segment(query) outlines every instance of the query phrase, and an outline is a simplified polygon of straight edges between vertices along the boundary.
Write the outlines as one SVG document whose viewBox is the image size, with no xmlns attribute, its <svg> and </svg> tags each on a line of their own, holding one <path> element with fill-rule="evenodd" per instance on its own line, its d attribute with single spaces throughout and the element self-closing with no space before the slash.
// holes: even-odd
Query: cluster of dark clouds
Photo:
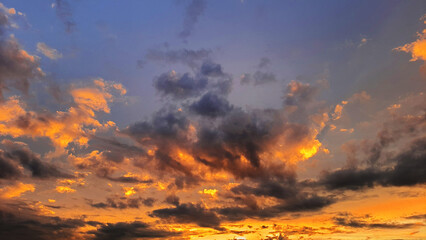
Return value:
<svg viewBox="0 0 426 240">
<path fill-rule="evenodd" d="M 85 221 L 84 217 L 77 219 L 69 219 L 45 216 L 41 215 L 27 204 L 20 202 L 3 202 L 0 206 L 0 229 L 1 237 L 5 239 L 26 240 L 67 240 L 71 239 L 80 240 L 86 239 L 101 240 L 113 240 L 152 239 L 157 239 L 161 238 L 168 239 L 172 239 L 172 237 L 181 235 L 181 233 L 164 229 L 154 228 L 150 225 L 139 221 L 129 222 L 103 223 L 92 221 Z M 95 227 L 98 229 L 85 232 L 78 229 L 87 226 Z"/>
<path fill-rule="evenodd" d="M 353 190 L 377 186 L 410 186 L 426 183 L 426 139 L 424 136 L 426 129 L 426 116 L 422 115 L 407 117 L 394 114 L 391 119 L 386 121 L 382 129 L 378 132 L 376 140 L 370 141 L 363 141 L 359 146 L 355 146 L 355 151 L 348 151 L 348 159 L 357 162 L 358 160 L 357 152 L 363 152 L 361 162 L 357 164 L 349 164 L 349 166 L 334 171 L 324 172 L 320 178 L 319 183 L 325 186 L 329 189 L 349 189 Z M 397 145 L 399 150 L 391 154 L 386 152 L 387 148 L 393 144 L 397 144 L 403 139 L 410 139 L 405 141 L 407 143 Z M 420 106 L 425 104 L 420 102 Z"/>
<path fill-rule="evenodd" d="M 232 79 L 228 74 L 224 73 L 221 65 L 208 60 L 202 62 L 201 66 L 192 73 L 188 72 L 183 74 L 176 73 L 175 71 L 164 73 L 157 77 L 155 79 L 153 84 L 156 90 L 164 97 L 169 97 L 175 100 L 180 100 L 198 96 L 207 91 L 220 95 L 226 95 L 231 91 L 232 83 Z"/>
<path fill-rule="evenodd" d="M 221 226 L 221 222 L 231 222 L 240 221 L 248 218 L 263 219 L 268 219 L 295 212 L 306 212 L 319 210 L 335 202 L 331 197 L 323 197 L 313 194 L 303 193 L 297 190 L 291 190 L 295 192 L 296 196 L 291 196 L 292 192 L 285 189 L 277 183 L 270 183 L 276 186 L 266 186 L 270 188 L 264 191 L 261 187 L 251 188 L 241 185 L 232 189 L 235 194 L 227 197 L 233 199 L 240 204 L 229 207 L 219 207 L 207 209 L 201 204 L 185 203 L 180 203 L 178 198 L 169 196 L 166 201 L 176 206 L 169 208 L 157 209 L 151 212 L 151 216 L 163 219 L 167 222 L 182 223 L 192 223 L 202 227 L 207 227 L 222 231 L 227 230 Z M 279 202 L 275 205 L 263 207 L 258 205 L 254 196 L 262 196 L 273 197 Z"/>
<path fill-rule="evenodd" d="M 22 146 L 22 144 L 17 144 L 10 141 L 4 141 L 2 142 L 6 149 L 7 150 L 0 150 L 0 179 L 16 179 L 21 178 L 26 176 L 31 177 L 42 179 L 53 178 L 74 178 L 74 175 L 64 172 L 54 165 L 43 161 L 34 153 L 25 146 Z M 21 169 L 25 169 L 26 171 L 22 171 Z M 26 173 L 28 171 L 29 175 Z"/>
<path fill-rule="evenodd" d="M 192 174 L 192 170 L 179 162 L 173 155 L 173 148 L 184 149 L 197 161 L 213 171 L 225 170 L 244 182 L 220 197 L 230 199 L 234 202 L 233 206 L 206 209 L 202 204 L 188 203 L 180 203 L 178 198 L 167 198 L 174 207 L 153 210 L 151 216 L 178 223 L 192 223 L 202 227 L 208 227 L 223 231 L 221 225 L 223 221 L 239 221 L 248 218 L 267 219 L 295 212 L 317 211 L 338 201 L 333 190 L 348 189 L 359 189 L 378 185 L 387 186 L 409 186 L 426 183 L 426 152 L 426 140 L 420 137 L 424 124 L 424 117 L 392 119 L 386 124 L 384 129 L 378 133 L 378 141 L 363 141 L 359 148 L 365 151 L 363 165 L 347 167 L 323 173 L 318 180 L 313 182 L 299 181 L 294 171 L 284 165 L 269 165 L 259 157 L 277 143 L 279 137 L 284 136 L 289 146 L 293 142 L 299 142 L 309 136 L 309 127 L 305 119 L 309 119 L 309 106 L 318 96 L 320 87 L 295 81 L 288 85 L 283 98 L 283 109 L 265 109 L 245 110 L 228 102 L 226 93 L 216 94 L 214 85 L 209 84 L 209 78 L 228 76 L 219 64 L 205 59 L 197 61 L 202 62 L 192 69 L 200 76 L 208 77 L 205 83 L 199 78 L 188 78 L 184 75 L 168 81 L 163 85 L 158 84 L 160 78 L 154 79 L 154 85 L 163 98 L 171 97 L 177 103 L 181 102 L 182 109 L 172 108 L 165 108 L 155 114 L 152 119 L 129 126 L 124 132 L 143 145 L 157 145 L 155 156 L 160 165 L 160 169 L 168 169 L 184 174 L 184 184 L 178 185 L 184 187 L 195 182 L 201 183 L 199 177 Z M 403 136 L 414 137 L 403 150 L 393 155 L 383 155 L 382 150 Z M 258 199 L 262 197 L 273 198 L 277 204 L 266 206 L 258 205 Z M 196 137 L 191 139 L 188 135 L 191 123 L 197 127 Z M 332 191 L 327 195 L 315 193 L 322 187 Z M 269 59 L 262 59 L 258 67 L 265 68 L 269 63 Z M 249 164 L 243 164 L 242 157 L 248 160 Z"/>
</svg>

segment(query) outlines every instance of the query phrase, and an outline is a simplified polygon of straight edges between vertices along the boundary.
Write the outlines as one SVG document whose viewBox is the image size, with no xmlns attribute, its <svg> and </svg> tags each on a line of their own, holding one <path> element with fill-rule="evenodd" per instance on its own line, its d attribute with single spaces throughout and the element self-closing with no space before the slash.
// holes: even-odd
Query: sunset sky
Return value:
<svg viewBox="0 0 426 240">
<path fill-rule="evenodd" d="M 355 1 L 339 0 L 310 1 L 298 0 L 172 0 L 168 1 L 108 0 L 97 1 L 77 0 L 0 0 L 0 240 L 31 240 L 242 239 L 252 240 L 317 239 L 426 239 L 426 1 L 366 0 Z"/>
</svg>

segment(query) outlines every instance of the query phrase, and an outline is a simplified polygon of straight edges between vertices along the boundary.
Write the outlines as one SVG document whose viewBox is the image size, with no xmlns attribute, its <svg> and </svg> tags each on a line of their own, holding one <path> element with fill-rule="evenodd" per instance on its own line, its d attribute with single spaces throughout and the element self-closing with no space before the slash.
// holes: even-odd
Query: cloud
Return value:
<svg viewBox="0 0 426 240">
<path fill-rule="evenodd" d="M 198 204 L 186 203 L 182 203 L 184 204 L 180 204 L 173 208 L 166 208 L 154 210 L 151 214 L 151 216 L 157 217 L 174 222 L 179 223 L 194 223 L 201 227 L 206 227 L 213 228 L 219 230 L 224 230 L 220 226 L 220 220 L 218 216 L 213 212 L 204 208 L 202 205 Z"/>
<path fill-rule="evenodd" d="M 241 207 L 237 206 L 233 207 L 228 207 L 218 208 L 214 210 L 221 215 L 226 219 L 230 221 L 240 221 L 249 218 L 253 218 L 268 219 L 281 216 L 286 213 L 296 212 L 313 211 L 317 211 L 335 202 L 331 198 L 316 196 L 318 195 L 306 195 L 303 197 L 290 199 L 288 202 L 284 202 L 274 205 L 261 208 Z"/>
<path fill-rule="evenodd" d="M 67 186 L 57 186 L 55 190 L 59 193 L 71 193 L 76 192 L 76 190 L 71 188 Z"/>
<path fill-rule="evenodd" d="M 336 201 L 333 196 L 320 196 L 314 193 L 306 192 L 301 184 L 297 181 L 295 172 L 290 171 L 278 177 L 262 178 L 252 180 L 255 184 L 248 185 L 243 183 L 231 188 L 230 193 L 227 197 L 233 199 L 237 205 L 233 206 L 216 208 L 215 211 L 221 215 L 226 219 L 230 221 L 240 221 L 249 218 L 256 218 L 267 219 L 281 216 L 288 213 L 296 212 L 317 211 L 332 204 Z"/>
<path fill-rule="evenodd" d="M 172 72 L 162 74 L 154 80 L 154 86 L 157 90 L 159 92 L 164 96 L 171 96 L 172 98 L 179 99 L 196 96 L 200 94 L 206 88 L 208 83 L 208 79 L 201 77 L 199 78 L 191 76 L 188 72 L 183 75 L 180 75 L 174 71 L 170 71 Z"/>
<path fill-rule="evenodd" d="M 308 83 L 303 83 L 296 81 L 292 80 L 288 85 L 286 89 L 286 93 L 284 99 L 284 104 L 288 106 L 303 106 L 311 102 L 317 94 L 318 92 L 318 88 Z"/>
<path fill-rule="evenodd" d="M 28 148 L 25 143 L 14 142 L 7 140 L 3 140 L 1 143 L 6 147 L 6 151 L 0 149 L 0 165 L 3 167 L 0 171 L 0 178 L 12 179 L 21 177 L 25 175 L 21 168 L 28 170 L 31 174 L 31 177 L 43 179 L 52 178 L 70 178 L 75 177 L 71 174 L 65 173 L 60 170 L 55 166 L 51 164 L 41 161 L 39 157 Z"/>
<path fill-rule="evenodd" d="M 384 229 L 404 229 L 418 227 L 423 226 L 423 224 L 413 223 L 408 223 L 386 222 L 381 222 L 375 221 L 370 217 L 369 216 L 363 217 L 356 217 L 349 214 L 341 214 L 338 216 L 333 218 L 335 224 L 347 227 L 356 228 L 360 228 L 377 229 L 375 228 Z"/>
<path fill-rule="evenodd" d="M 39 66 L 38 57 L 29 54 L 24 50 L 21 47 L 17 40 L 13 36 L 7 37 L 5 33 L 10 27 L 11 25 L 6 12 L 0 10 L 0 101 L 3 101 L 4 91 L 14 88 L 27 94 L 31 80 L 42 77 L 44 73 Z"/>
<path fill-rule="evenodd" d="M 5 201 L 1 203 L 0 216 L 0 230 L 2 238 L 8 239 L 31 240 L 29 239 L 38 240 L 52 240 L 56 239 L 60 240 L 73 239 L 80 240 L 87 239 L 88 236 L 80 233 L 77 229 L 86 225 L 84 221 L 77 219 L 64 219 L 57 217 L 52 217 L 42 216 L 38 210 L 32 208 L 28 205 L 17 202 L 10 203 Z"/>
<path fill-rule="evenodd" d="M 62 58 L 62 54 L 59 51 L 48 46 L 44 43 L 43 42 L 39 42 L 38 44 L 37 42 L 37 51 L 41 53 L 50 59 L 55 60 Z"/>
<path fill-rule="evenodd" d="M 386 186 L 412 186 L 418 184 L 426 183 L 426 179 L 425 175 L 426 171 L 426 138 L 420 138 L 410 142 L 408 148 L 389 159 L 387 161 L 395 163 L 395 166 L 385 168 L 373 167 L 364 169 L 354 168 L 341 169 L 330 172 L 325 172 L 321 178 L 320 183 L 323 184 L 330 189 L 350 189 L 354 190 L 369 187 L 373 187 L 377 185 Z"/>
<path fill-rule="evenodd" d="M 34 192 L 35 190 L 35 188 L 33 184 L 25 184 L 21 182 L 17 182 L 16 184 L 8 186 L 5 187 L 0 189 L 0 198 L 11 198 L 18 197 L 24 193 L 30 191 L 30 192 Z"/>
<path fill-rule="evenodd" d="M 397 47 L 392 50 L 396 51 L 400 51 L 408 53 L 412 56 L 411 57 L 410 61 L 421 61 L 426 62 L 426 29 L 421 30 L 423 31 L 417 33 L 417 38 L 414 42 L 408 43 L 402 46 Z M 423 73 L 424 73 L 426 69 L 426 65 L 424 63 L 419 70 Z M 425 17 L 424 16 L 419 20 L 421 20 L 426 24 L 425 20 L 424 22 Z"/>
<path fill-rule="evenodd" d="M 179 37 L 180 37 L 184 39 L 188 37 L 192 34 L 195 24 L 197 23 L 199 18 L 204 12 L 206 6 L 206 2 L 203 0 L 191 0 L 191 1 L 187 6 L 185 10 L 184 20 L 183 25 L 183 30 L 179 33 Z"/>
<path fill-rule="evenodd" d="M 149 207 L 152 207 L 155 200 L 154 198 L 145 198 L 147 199 L 141 198 L 128 198 L 122 197 L 124 198 L 117 199 L 111 198 L 107 198 L 106 202 L 100 202 L 96 203 L 90 202 L 90 206 L 97 208 L 112 208 L 121 209 L 134 208 L 138 208 L 142 205 Z"/>
<path fill-rule="evenodd" d="M 52 113 L 47 111 L 39 112 L 26 110 L 25 104 L 15 96 L 10 97 L 6 102 L 0 103 L 0 107 L 7 112 L 18 111 L 13 114 L 0 118 L 0 130 L 1 135 L 8 135 L 14 137 L 31 137 L 35 138 L 48 137 L 51 141 L 57 153 L 63 153 L 65 147 L 72 143 L 82 146 L 88 143 L 90 135 L 94 134 L 97 129 L 107 129 L 115 126 L 115 123 L 110 121 L 103 124 L 97 121 L 95 112 L 102 111 L 108 113 L 110 112 L 109 103 L 113 102 L 116 98 L 115 97 L 124 94 L 125 92 L 121 85 L 107 82 L 102 79 L 97 79 L 93 81 L 92 86 L 82 87 L 77 87 L 73 86 L 69 92 L 73 100 L 73 102 L 67 111 L 59 111 Z"/>
<path fill-rule="evenodd" d="M 116 240 L 149 239 L 157 239 L 162 238 L 169 239 L 173 239 L 173 237 L 181 235 L 181 233 L 179 232 L 170 231 L 166 229 L 155 229 L 143 222 L 136 221 L 128 223 L 125 222 L 109 223 L 101 226 L 100 228 L 95 231 L 90 231 L 91 234 L 94 234 L 94 240 Z"/>
<path fill-rule="evenodd" d="M 400 51 L 410 53 L 412 57 L 410 61 L 416 61 L 420 60 L 422 61 L 426 61 L 426 29 L 419 33 L 418 34 L 418 39 L 415 41 L 396 48 L 393 50 Z"/>
<path fill-rule="evenodd" d="M 223 116 L 230 112 L 233 108 L 233 107 L 226 99 L 211 92 L 209 92 L 205 94 L 198 100 L 190 105 L 190 110 L 195 113 L 199 115 L 213 118 Z"/>
<path fill-rule="evenodd" d="M 226 97 L 209 90 L 205 95 L 191 103 L 182 109 L 175 107 L 165 108 L 155 113 L 150 119 L 132 124 L 120 132 L 136 141 L 148 154 L 135 161 L 137 166 L 151 166 L 158 174 L 168 169 L 168 177 L 175 179 L 175 185 L 181 187 L 186 184 L 190 185 L 202 180 L 202 171 L 211 171 L 215 174 L 221 172 L 229 173 L 239 179 L 272 176 L 279 176 L 287 173 L 284 167 L 285 163 L 293 163 L 313 157 L 322 145 L 316 138 L 318 131 L 307 125 L 289 122 L 286 118 L 284 109 L 257 109 L 245 110 L 231 105 L 227 102 Z M 162 174 L 162 178 L 167 177 Z"/>
<path fill-rule="evenodd" d="M 158 238 L 172 239 L 181 235 L 181 232 L 172 231 L 162 228 L 153 228 L 149 225 L 140 221 L 131 222 L 103 223 L 92 221 L 85 221 L 83 216 L 78 219 L 70 219 L 55 217 L 43 216 L 41 210 L 21 202 L 16 202 L 2 201 L 0 208 L 0 232 L 2 237 L 6 239 L 33 240 L 67 240 L 71 239 L 80 240 L 86 239 L 101 240 L 115 239 L 119 240 L 144 239 L 160 239 Z"/>
<path fill-rule="evenodd" d="M 204 61 L 200 69 L 201 74 L 205 76 L 212 77 L 221 77 L 225 76 L 225 74 L 222 70 L 222 66 L 219 64 L 215 63 L 211 61 Z"/>
<path fill-rule="evenodd" d="M 232 83 L 232 78 L 227 74 L 223 72 L 221 65 L 210 61 L 204 61 L 201 66 L 194 69 L 195 73 L 193 74 L 189 73 L 179 74 L 174 71 L 164 73 L 158 77 L 155 78 L 153 84 L 157 91 L 164 97 L 170 97 L 174 100 L 182 100 L 200 95 L 207 91 L 215 91 L 217 94 L 226 95 L 231 91 Z"/>
<path fill-rule="evenodd" d="M 58 17 L 63 23 L 65 27 L 65 31 L 68 33 L 72 33 L 75 30 L 76 24 L 73 18 L 73 14 L 69 2 L 66 0 L 55 0 L 55 4 L 52 4 L 52 8 L 56 8 L 56 14 Z"/>
</svg>

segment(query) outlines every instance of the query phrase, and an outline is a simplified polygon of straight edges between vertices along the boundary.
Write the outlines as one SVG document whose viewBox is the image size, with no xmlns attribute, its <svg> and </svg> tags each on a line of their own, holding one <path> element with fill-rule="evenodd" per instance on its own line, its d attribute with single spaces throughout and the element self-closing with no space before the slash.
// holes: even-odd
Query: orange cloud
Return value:
<svg viewBox="0 0 426 240">
<path fill-rule="evenodd" d="M 426 30 L 425 28 L 422 32 L 418 33 L 418 39 L 415 41 L 396 48 L 393 50 L 400 51 L 410 53 L 412 57 L 410 61 L 417 61 L 419 60 L 426 61 Z"/>
<path fill-rule="evenodd" d="M 76 190 L 66 186 L 57 186 L 56 189 L 57 192 L 62 193 L 72 193 L 76 191 Z"/>
<path fill-rule="evenodd" d="M 115 89 L 114 84 L 105 82 L 101 79 L 96 79 L 93 87 L 73 88 L 70 93 L 74 100 L 75 105 L 69 108 L 68 111 L 58 111 L 55 113 L 41 113 L 25 110 L 26 106 L 17 96 L 10 97 L 7 101 L 0 103 L 0 135 L 9 135 L 13 137 L 20 137 L 25 136 L 34 138 L 43 137 L 48 137 L 53 144 L 57 152 L 61 153 L 68 144 L 73 143 L 82 146 L 86 145 L 89 139 L 89 135 L 94 133 L 99 129 L 103 129 L 115 127 L 115 123 L 110 121 L 102 125 L 96 118 L 95 112 L 104 112 L 109 113 L 110 109 L 108 104 L 114 100 L 111 90 Z M 121 89 L 119 94 L 123 94 L 123 89 Z"/>
<path fill-rule="evenodd" d="M 35 191 L 35 188 L 33 184 L 25 184 L 21 182 L 18 182 L 17 184 L 9 186 L 3 187 L 5 188 L 0 189 L 0 198 L 12 198 L 21 196 L 24 193 L 28 191 L 33 192 Z"/>
</svg>

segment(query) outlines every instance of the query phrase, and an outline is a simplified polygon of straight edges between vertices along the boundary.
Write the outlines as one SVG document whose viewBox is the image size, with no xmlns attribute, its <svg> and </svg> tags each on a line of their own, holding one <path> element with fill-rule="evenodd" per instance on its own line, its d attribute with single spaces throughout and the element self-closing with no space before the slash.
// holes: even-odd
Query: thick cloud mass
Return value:
<svg viewBox="0 0 426 240">
<path fill-rule="evenodd" d="M 195 205 L 191 203 L 185 203 L 179 204 L 176 207 L 172 208 L 157 209 L 152 212 L 152 216 L 167 219 L 171 219 L 176 222 L 181 223 L 194 223 L 201 227 L 208 227 L 217 229 L 221 229 L 220 226 L 220 220 L 218 216 L 214 212 L 207 210 L 199 204 Z"/>
<path fill-rule="evenodd" d="M 215 118 L 216 117 L 223 116 L 230 112 L 233 108 L 233 106 L 224 98 L 223 97 L 211 92 L 209 92 L 204 95 L 196 102 L 190 105 L 190 110 L 194 112 L 199 115 L 204 116 Z"/>
<path fill-rule="evenodd" d="M 391 167 L 372 167 L 364 169 L 352 168 L 342 169 L 325 173 L 321 178 L 320 183 L 331 189 L 351 189 L 353 190 L 365 187 L 372 187 L 376 185 L 389 186 L 410 186 L 418 184 L 426 183 L 426 138 L 420 138 L 411 142 L 408 148 L 389 160 L 391 162 L 395 165 Z"/>
<path fill-rule="evenodd" d="M 8 143 L 7 145 L 11 145 L 10 151 L 6 151 L 0 150 L 0 166 L 3 166 L 0 170 L 0 178 L 5 178 L 10 179 L 22 177 L 26 174 L 20 170 L 20 166 L 29 171 L 32 177 L 44 179 L 49 178 L 72 178 L 75 176 L 63 172 L 53 165 L 42 161 L 33 153 L 29 149 L 20 147 L 12 143 Z"/>
<path fill-rule="evenodd" d="M 204 77 L 197 78 L 192 76 L 188 73 L 186 73 L 183 75 L 179 75 L 173 71 L 172 72 L 163 74 L 158 77 L 154 82 L 154 87 L 162 94 L 166 96 L 167 95 L 171 96 L 176 99 L 180 99 L 199 95 L 207 86 L 208 82 L 208 79 Z"/>
<path fill-rule="evenodd" d="M 120 222 L 112 224 L 111 223 L 104 225 L 96 231 L 90 232 L 96 236 L 92 239 L 97 240 L 116 240 L 149 239 L 157 239 L 161 238 L 170 239 L 171 237 L 180 235 L 180 232 L 173 232 L 165 230 L 157 229 L 152 229 L 148 224 L 138 221 L 130 223 Z"/>
</svg>

